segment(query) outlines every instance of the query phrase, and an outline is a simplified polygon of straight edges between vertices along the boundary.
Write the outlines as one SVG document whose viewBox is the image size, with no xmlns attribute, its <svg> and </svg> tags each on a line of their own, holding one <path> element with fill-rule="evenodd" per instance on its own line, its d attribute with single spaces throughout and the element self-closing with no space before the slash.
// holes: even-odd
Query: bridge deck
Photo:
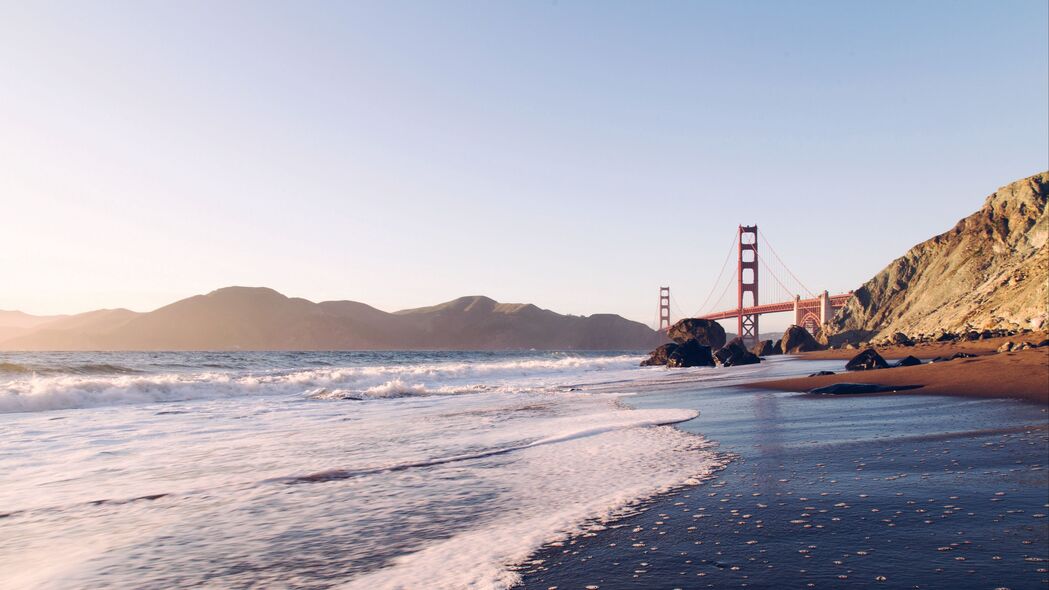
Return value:
<svg viewBox="0 0 1049 590">
<path fill-rule="evenodd" d="M 741 309 L 735 308 L 701 316 L 699 319 L 717 320 L 735 318 L 741 315 L 760 315 L 764 314 L 790 312 L 794 310 L 795 300 L 784 302 L 758 305 Z M 848 299 L 852 297 L 852 292 L 847 294 L 833 295 L 829 297 L 831 307 L 836 309 L 844 306 Z M 818 309 L 819 303 L 819 298 L 804 299 L 797 302 L 801 309 Z"/>
</svg>

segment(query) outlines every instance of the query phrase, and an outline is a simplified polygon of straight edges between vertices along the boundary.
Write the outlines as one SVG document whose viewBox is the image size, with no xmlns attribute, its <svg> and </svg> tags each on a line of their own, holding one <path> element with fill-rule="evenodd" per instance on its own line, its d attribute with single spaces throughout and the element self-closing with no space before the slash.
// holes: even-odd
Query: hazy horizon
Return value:
<svg viewBox="0 0 1049 590">
<path fill-rule="evenodd" d="M 1049 43 L 1045 2 L 1015 2 L 838 3 L 712 2 L 651 4 L 564 2 L 547 4 L 229 3 L 8 4 L 0 13 L 1 142 L 0 197 L 8 221 L 0 235 L 1 309 L 48 315 L 121 307 L 145 312 L 180 299 L 230 285 L 262 286 L 314 301 L 352 299 L 389 311 L 430 305 L 472 293 L 572 314 L 614 313 L 652 325 L 658 286 L 670 284 L 676 307 L 691 314 L 709 292 L 737 225 L 756 223 L 798 277 L 814 290 L 853 290 L 914 244 L 949 229 L 999 186 L 1049 168 Z M 763 331 L 789 323 L 788 315 L 762 318 Z"/>
</svg>

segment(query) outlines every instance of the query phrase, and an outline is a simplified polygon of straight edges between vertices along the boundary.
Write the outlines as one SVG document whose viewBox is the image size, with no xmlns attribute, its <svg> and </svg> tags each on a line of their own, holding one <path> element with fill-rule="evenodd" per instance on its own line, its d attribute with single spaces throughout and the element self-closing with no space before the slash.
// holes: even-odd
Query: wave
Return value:
<svg viewBox="0 0 1049 590">
<path fill-rule="evenodd" d="M 83 375 L 130 374 L 143 373 L 140 370 L 124 366 L 105 363 L 95 363 L 60 365 L 45 365 L 2 362 L 0 366 L 0 375 L 7 374 L 18 375 L 22 374 L 59 375 Z"/>
<path fill-rule="evenodd" d="M 213 371 L 147 374 L 115 365 L 80 365 L 80 372 L 65 371 L 57 374 L 49 374 L 38 371 L 7 371 L 16 378 L 0 383 L 0 413 L 29 412 L 126 404 L 182 401 L 256 395 L 298 395 L 317 400 L 375 400 L 427 395 L 544 389 L 556 390 L 610 370 L 634 370 L 638 357 L 629 354 L 601 357 L 566 356 L 554 358 L 474 362 L 455 362 L 302 369 L 252 373 L 217 372 Z"/>
</svg>

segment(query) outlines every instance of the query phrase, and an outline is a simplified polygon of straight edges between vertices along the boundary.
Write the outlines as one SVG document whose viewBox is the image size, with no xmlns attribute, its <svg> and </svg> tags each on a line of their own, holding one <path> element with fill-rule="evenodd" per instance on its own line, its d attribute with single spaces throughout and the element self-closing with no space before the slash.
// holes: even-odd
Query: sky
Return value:
<svg viewBox="0 0 1049 590">
<path fill-rule="evenodd" d="M 913 245 L 950 228 L 1000 186 L 1049 168 L 1049 6 L 1044 0 L 882 2 L 838 1 L 481 2 L 41 1 L 0 0 L 0 307 L 45 315 L 118 307 L 144 311 L 228 285 L 266 286 L 310 300 L 354 299 L 390 311 L 479 294 L 575 314 L 607 312 L 654 324 L 659 286 L 670 285 L 677 313 L 695 313 L 710 292 L 739 224 L 756 224 L 790 270 L 813 291 L 854 289 Z M 788 318 L 763 320 L 764 326 L 790 323 Z"/>
</svg>

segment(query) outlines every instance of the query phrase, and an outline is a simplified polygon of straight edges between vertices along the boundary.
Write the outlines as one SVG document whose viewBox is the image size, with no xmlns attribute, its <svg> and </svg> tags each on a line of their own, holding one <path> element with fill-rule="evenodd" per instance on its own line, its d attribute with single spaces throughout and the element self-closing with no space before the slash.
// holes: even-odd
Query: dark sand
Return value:
<svg viewBox="0 0 1049 590">
<path fill-rule="evenodd" d="M 917 394 L 905 396 L 817 396 L 734 387 L 666 392 L 627 399 L 637 407 L 695 407 L 703 414 L 679 427 L 718 441 L 720 450 L 736 457 L 714 480 L 656 498 L 639 513 L 616 522 L 610 528 L 541 549 L 521 570 L 524 589 L 634 588 L 954 588 L 958 589 L 1045 588 L 1049 581 L 1049 415 L 1045 406 L 1006 399 L 954 398 Z M 792 374 L 842 369 L 844 361 L 786 362 Z"/>
<path fill-rule="evenodd" d="M 891 386 L 919 385 L 919 389 L 869 395 L 948 395 L 952 396 L 1017 398 L 1049 406 L 1049 346 L 1035 349 L 1004 353 L 989 353 L 981 356 L 914 366 L 865 371 L 842 372 L 827 376 L 794 378 L 751 383 L 753 387 L 773 390 L 802 392 L 836 383 L 874 383 Z M 947 350 L 951 354 L 959 350 Z"/>
</svg>

